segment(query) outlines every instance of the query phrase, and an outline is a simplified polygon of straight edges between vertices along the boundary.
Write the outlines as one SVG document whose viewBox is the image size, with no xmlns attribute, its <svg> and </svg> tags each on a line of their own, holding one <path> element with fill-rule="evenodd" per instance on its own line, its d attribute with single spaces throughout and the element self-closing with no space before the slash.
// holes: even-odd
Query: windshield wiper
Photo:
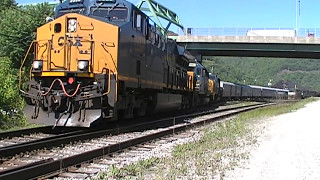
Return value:
<svg viewBox="0 0 320 180">
<path fill-rule="evenodd" d="M 111 11 L 112 11 L 120 4 L 118 3 L 116 4 L 112 7 L 109 9 L 108 10 L 107 16 L 108 15 L 109 15 Z"/>
<path fill-rule="evenodd" d="M 95 3 L 96 7 L 92 12 L 92 14 L 104 4 L 104 2 L 102 2 L 97 6 Z"/>
</svg>

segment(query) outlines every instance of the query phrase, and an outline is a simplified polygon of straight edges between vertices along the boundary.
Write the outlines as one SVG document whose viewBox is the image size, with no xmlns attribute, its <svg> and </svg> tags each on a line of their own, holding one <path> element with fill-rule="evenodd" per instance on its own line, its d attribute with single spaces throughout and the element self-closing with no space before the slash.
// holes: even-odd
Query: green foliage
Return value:
<svg viewBox="0 0 320 180">
<path fill-rule="evenodd" d="M 156 164 L 160 163 L 160 159 L 158 158 L 149 158 L 151 159 L 142 160 L 135 164 L 131 164 L 122 168 L 117 167 L 114 165 L 113 165 L 109 167 L 109 171 L 107 173 L 105 172 L 99 173 L 96 179 L 98 180 L 103 179 L 132 179 L 129 177 L 136 176 L 141 176 L 143 172 L 144 171 L 150 168 Z"/>
<path fill-rule="evenodd" d="M 25 122 L 25 118 L 23 118 L 22 108 L 23 106 L 23 102 L 19 95 L 18 88 L 17 76 L 17 72 L 16 70 L 11 68 L 11 64 L 10 59 L 6 58 L 0 58 L 0 75 L 1 79 L 0 84 L 0 127 L 1 129 L 5 129 L 10 128 L 14 126 L 19 126 L 24 124 Z"/>
<path fill-rule="evenodd" d="M 108 176 L 114 177 L 118 177 L 118 178 L 122 176 L 122 174 L 121 169 L 113 165 L 112 165 L 109 170 Z"/>
<path fill-rule="evenodd" d="M 8 8 L 0 12 L 0 56 L 4 57 L 9 57 L 12 61 L 15 68 L 20 68 L 20 63 L 23 59 L 28 48 L 33 39 L 35 39 L 36 35 L 36 29 L 40 26 L 45 23 L 45 18 L 52 15 L 53 13 L 52 7 L 47 3 L 32 6 L 16 7 Z"/>
<path fill-rule="evenodd" d="M 272 58 L 265 58 L 243 57 L 207 57 L 203 64 L 207 67 L 210 72 L 213 72 L 219 76 L 222 80 L 232 82 L 246 84 L 266 86 L 271 79 L 273 84 L 274 84 L 281 80 L 291 81 L 302 85 L 311 87 L 315 90 L 320 91 L 320 60 L 312 59 L 294 59 Z"/>
<path fill-rule="evenodd" d="M 5 10 L 9 8 L 17 6 L 16 5 L 15 0 L 1 0 L 0 3 L 0 13 Z"/>
<path fill-rule="evenodd" d="M 0 129 L 7 129 L 16 126 L 25 125 L 26 120 L 22 113 L 23 101 L 19 94 L 18 87 L 18 69 L 32 40 L 34 40 L 36 36 L 36 28 L 45 23 L 45 17 L 53 15 L 53 8 L 46 3 L 33 6 L 17 6 L 14 0 L 1 0 L 0 3 L 0 76 L 2 79 L 0 82 Z"/>
</svg>

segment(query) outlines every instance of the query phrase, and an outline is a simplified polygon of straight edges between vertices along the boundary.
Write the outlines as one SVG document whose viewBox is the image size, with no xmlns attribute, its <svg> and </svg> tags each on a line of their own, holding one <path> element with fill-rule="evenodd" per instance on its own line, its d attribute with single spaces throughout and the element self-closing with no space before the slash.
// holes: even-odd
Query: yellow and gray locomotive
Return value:
<svg viewBox="0 0 320 180">
<path fill-rule="evenodd" d="M 136 116 L 142 116 L 149 112 L 158 112 L 186 108 L 192 106 L 194 99 L 195 84 L 194 79 L 188 75 L 189 63 L 194 63 L 195 59 L 189 55 L 173 41 L 161 33 L 161 29 L 134 5 L 124 0 L 68 0 L 55 7 L 55 19 L 37 29 L 37 38 L 32 44 L 21 67 L 21 71 L 25 69 L 28 57 L 33 56 L 32 66 L 28 72 L 30 76 L 28 81 L 20 83 L 20 90 L 26 101 L 25 115 L 34 123 L 47 124 L 59 126 L 79 126 L 88 127 L 99 120 L 116 120 L 120 118 L 130 118 Z"/>
</svg>

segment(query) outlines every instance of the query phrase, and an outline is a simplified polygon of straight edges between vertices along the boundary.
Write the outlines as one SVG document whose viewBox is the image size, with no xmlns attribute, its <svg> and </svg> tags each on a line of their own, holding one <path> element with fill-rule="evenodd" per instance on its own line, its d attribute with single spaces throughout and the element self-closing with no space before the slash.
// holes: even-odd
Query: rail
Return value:
<svg viewBox="0 0 320 180">
<path fill-rule="evenodd" d="M 156 126 L 159 127 L 168 126 L 168 128 L 162 128 L 156 131 L 157 132 L 151 131 L 145 134 L 137 133 L 140 134 L 136 137 L 121 140 L 113 141 L 106 146 L 101 147 L 63 158 L 52 161 L 51 160 L 43 162 L 36 163 L 36 165 L 25 165 L 26 168 L 16 167 L 16 169 L 10 169 L 10 171 L 0 171 L 0 179 L 15 179 L 21 177 L 23 177 L 27 179 L 32 178 L 36 178 L 43 175 L 55 172 L 63 172 L 63 169 L 85 162 L 89 161 L 96 158 L 130 147 L 162 137 L 184 131 L 188 129 L 225 118 L 236 114 L 254 109 L 261 107 L 267 106 L 273 104 L 258 104 L 254 105 L 249 105 L 245 106 L 222 109 L 218 112 L 224 112 L 212 118 L 194 121 L 187 120 L 187 124 L 183 122 L 190 118 L 208 114 L 219 111 L 212 110 L 209 112 L 207 111 L 202 113 L 198 113 L 171 118 L 166 118 L 160 121 L 156 121 L 145 123 L 137 124 L 133 126 L 125 127 L 117 129 L 111 130 L 112 131 L 117 134 L 127 132 L 132 132 L 137 130 L 141 131 L 143 129 L 149 129 Z M 92 134 L 89 133 L 85 136 L 97 137 L 96 135 L 110 134 L 110 130 L 105 130 L 100 132 L 95 132 Z M 29 173 L 32 169 L 33 173 Z"/>
</svg>

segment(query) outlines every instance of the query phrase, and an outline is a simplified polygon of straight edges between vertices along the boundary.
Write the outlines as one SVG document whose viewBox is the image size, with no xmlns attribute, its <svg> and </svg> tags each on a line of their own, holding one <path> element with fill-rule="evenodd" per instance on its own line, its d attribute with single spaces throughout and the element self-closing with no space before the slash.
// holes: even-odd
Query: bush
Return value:
<svg viewBox="0 0 320 180">
<path fill-rule="evenodd" d="M 0 57 L 0 75 L 1 79 L 0 84 L 0 127 L 1 129 L 5 129 L 10 128 L 16 126 L 20 126 L 25 125 L 26 121 L 26 118 L 24 117 L 22 109 L 23 109 L 23 101 L 19 94 L 18 85 L 18 72 L 17 70 L 12 68 L 11 66 L 11 62 L 10 58 Z"/>
</svg>

